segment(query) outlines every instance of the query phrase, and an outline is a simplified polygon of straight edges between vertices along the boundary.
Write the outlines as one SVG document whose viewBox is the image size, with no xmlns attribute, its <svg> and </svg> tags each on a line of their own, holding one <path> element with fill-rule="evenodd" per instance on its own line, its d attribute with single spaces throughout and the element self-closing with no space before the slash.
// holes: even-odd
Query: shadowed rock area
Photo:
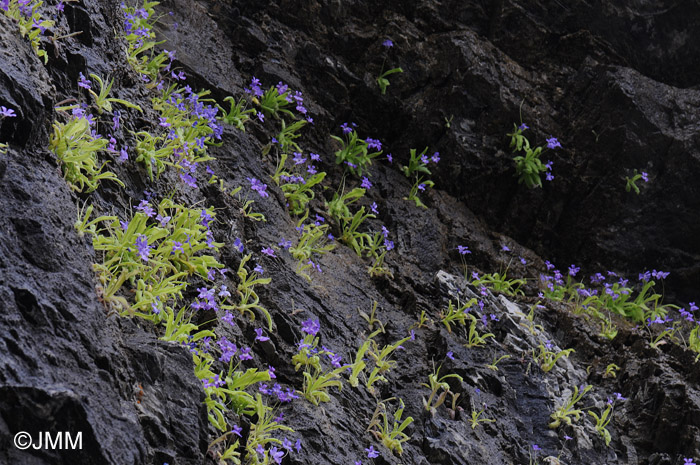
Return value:
<svg viewBox="0 0 700 465">
<path fill-rule="evenodd" d="M 247 252 L 272 283 L 255 289 L 272 318 L 272 332 L 260 314 L 225 324 L 216 310 L 192 311 L 192 323 L 253 352 L 241 369 L 275 367 L 276 383 L 301 392 L 305 379 L 292 362 L 307 319 L 320 321 L 319 342 L 352 364 L 359 347 L 376 328 L 361 317 L 375 306 L 385 331 L 373 336 L 380 348 L 412 335 L 390 357 L 396 362 L 373 391 L 350 385 L 341 373 L 342 389 L 329 388 L 330 400 L 317 406 L 302 397 L 280 404 L 264 395 L 280 422 L 294 430 L 274 437 L 301 441 L 301 449 L 286 451 L 281 464 L 533 464 L 589 464 L 675 465 L 700 456 L 700 377 L 688 333 L 699 324 L 672 308 L 667 316 L 679 322 L 674 336 L 651 348 L 658 331 L 604 309 L 618 332 L 612 340 L 601 335 L 601 323 L 581 309 L 582 294 L 561 300 L 540 297 L 547 259 L 564 271 L 575 262 L 585 277 L 610 270 L 629 279 L 638 291 L 637 274 L 653 269 L 672 273 L 655 288 L 669 302 L 685 309 L 696 298 L 700 274 L 700 113 L 700 5 L 696 2 L 635 1 L 624 7 L 597 1 L 425 1 L 293 0 L 265 1 L 171 0 L 156 5 L 158 49 L 177 51 L 171 69 L 186 73 L 185 83 L 225 107 L 224 97 L 251 98 L 248 86 L 254 75 L 264 90 L 281 82 L 301 93 L 312 121 L 297 140 L 304 153 L 320 153 L 319 171 L 328 173 L 308 205 L 311 220 L 322 215 L 336 238 L 344 231 L 327 214 L 334 192 L 360 187 L 361 179 L 334 163 L 341 123 L 354 122 L 361 137 L 380 139 L 384 152 L 365 173 L 373 185 L 358 204 L 379 211 L 363 228 L 377 232 L 386 227 L 395 246 L 384 258 L 391 275 L 369 276 L 370 261 L 343 244 L 314 259 L 321 270 L 305 280 L 280 239 L 298 240 L 301 215 L 291 216 L 283 190 L 272 181 L 279 155 L 271 139 L 280 133 L 279 117 L 251 118 L 242 130 L 224 124 L 220 145 L 207 148 L 214 159 L 200 165 L 196 190 L 187 186 L 174 165 L 152 181 L 134 151 L 136 132 L 159 130 L 159 115 L 151 100 L 158 93 L 127 63 L 123 13 L 118 2 L 85 0 L 66 3 L 60 13 L 53 2 L 39 10 L 58 22 L 41 39 L 49 58 L 46 66 L 19 31 L 17 23 L 0 12 L 0 105 L 14 109 L 17 116 L 0 118 L 0 142 L 10 145 L 0 162 L 0 464 L 234 464 L 220 458 L 222 444 L 233 445 L 232 425 L 240 426 L 240 463 L 264 463 L 263 455 L 246 458 L 245 444 L 260 417 L 227 410 L 225 441 L 209 420 L 204 383 L 194 374 L 198 340 L 179 344 L 162 340 L 165 327 L 135 316 L 119 316 L 92 266 L 102 260 L 91 239 L 73 226 L 86 205 L 124 221 L 142 200 L 171 198 L 194 209 L 214 207 L 213 237 L 222 244 L 216 258 L 230 271 L 217 280 L 233 291 L 242 280 L 235 273 Z M 100 135 L 117 139 L 117 150 L 98 155 L 125 185 L 104 180 L 94 193 L 72 191 L 49 144 L 54 120 L 65 121 L 69 114 L 55 108 L 88 99 L 77 85 L 80 73 L 114 79 L 112 95 L 141 106 L 143 112 L 121 107 L 121 127 L 114 127 L 111 114 L 96 115 Z M 519 184 L 509 143 L 514 124 L 527 123 L 530 144 L 545 146 L 548 137 L 557 137 L 563 148 L 544 151 L 543 161 L 552 160 L 554 180 L 534 190 Z M 401 398 L 412 421 L 400 456 L 367 431 L 379 400 Z M 413 183 L 399 169 L 408 163 L 410 148 L 440 153 L 440 162 L 430 166 L 435 187 L 419 194 L 427 209 L 407 199 Z M 82 450 L 18 449 L 12 442 L 19 431 L 82 432 Z M 449 304 L 473 299 L 476 331 L 493 334 L 482 347 L 465 347 L 471 326 L 441 323 Z M 581 420 L 552 429 L 550 415 L 582 385 L 593 385 L 578 406 Z M 437 366 L 447 378 L 450 395 L 432 413 L 423 408 L 431 390 L 423 385 Z M 474 283 L 472 272 L 525 279 L 518 294 Z M 607 446 L 589 412 L 602 413 L 615 392 L 625 398 L 614 402 Z M 202 299 L 200 289 L 213 283 L 195 275 L 179 300 L 177 309 Z M 576 349 L 545 372 L 533 356 L 544 346 L 555 352 Z M 242 186 L 241 194 L 229 195 L 208 181 L 205 164 L 230 187 Z M 648 172 L 649 182 L 638 181 L 639 195 L 624 189 L 634 170 Z M 401 66 L 383 95 L 375 80 L 384 70 Z M 253 177 L 268 185 L 265 199 L 249 188 Z M 131 300 L 140 290 L 127 283 L 120 295 Z M 246 216 L 247 199 L 266 222 Z M 119 147 L 130 146 L 130 161 L 119 163 Z M 469 423 L 479 411 L 491 422 Z M 619 367 L 615 377 L 605 371 L 612 363 Z M 366 456 L 370 445 L 381 454 L 376 458 Z M 215 372 L 225 373 L 228 366 L 218 361 Z M 270 341 L 256 339 L 262 326 Z M 259 252 L 272 245 L 275 257 Z"/>
</svg>

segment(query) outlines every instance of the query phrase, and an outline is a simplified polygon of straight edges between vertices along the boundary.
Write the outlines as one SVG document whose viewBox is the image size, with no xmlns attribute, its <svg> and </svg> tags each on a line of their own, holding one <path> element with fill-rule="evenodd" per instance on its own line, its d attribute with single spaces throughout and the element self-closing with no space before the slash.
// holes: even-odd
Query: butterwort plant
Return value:
<svg viewBox="0 0 700 465">
<path fill-rule="evenodd" d="M 385 57 L 378 77 L 377 77 L 376 81 L 380 89 L 382 95 L 385 95 L 387 88 L 390 84 L 388 77 L 393 74 L 399 73 L 403 73 L 403 69 L 400 67 L 393 68 L 386 71 L 384 71 L 384 66 L 386 63 L 386 57 Z M 386 39 L 381 45 L 387 49 L 393 48 L 394 44 L 390 39 Z"/>
<path fill-rule="evenodd" d="M 49 150 L 55 154 L 63 172 L 64 177 L 72 189 L 78 192 L 91 192 L 97 189 L 101 181 L 108 180 L 115 182 L 123 187 L 124 185 L 113 172 L 103 170 L 107 162 L 100 164 L 97 158 L 98 152 L 105 151 L 109 142 L 93 131 L 92 127 L 95 123 L 93 118 L 82 107 L 76 107 L 66 123 L 55 121 L 53 125 L 54 130 L 50 138 Z"/>
<path fill-rule="evenodd" d="M 552 168 L 552 162 L 543 163 L 540 158 L 543 152 L 544 148 L 540 146 L 532 148 L 529 141 L 522 133 L 530 127 L 523 123 L 519 126 L 514 124 L 514 131 L 507 135 L 511 137 L 510 147 L 515 152 L 523 152 L 523 155 L 518 155 L 513 158 L 515 165 L 518 178 L 518 184 L 523 183 L 529 188 L 542 187 L 541 174 L 546 173 L 546 179 L 551 182 L 554 178 L 551 172 Z M 554 137 L 547 138 L 547 148 L 552 150 L 558 148 L 562 148 L 560 142 Z"/>
<path fill-rule="evenodd" d="M 291 358 L 297 372 L 303 365 L 304 369 L 303 375 L 304 379 L 302 393 L 306 399 L 317 406 L 321 402 L 330 402 L 329 388 L 334 387 L 342 390 L 342 383 L 339 375 L 349 367 L 340 363 L 340 356 L 324 347 L 318 349 L 319 341 L 317 335 L 320 330 L 320 321 L 309 319 L 302 324 L 302 330 L 306 335 L 298 345 L 298 352 Z M 333 368 L 324 368 L 322 362 L 323 358 L 328 358 Z"/>
<path fill-rule="evenodd" d="M 426 178 L 432 174 L 428 167 L 429 163 L 437 164 L 440 160 L 440 156 L 439 152 L 435 152 L 429 157 L 426 153 L 429 147 L 426 147 L 421 153 L 414 149 L 410 149 L 410 156 L 408 164 L 400 169 L 407 178 L 413 178 L 414 183 L 409 194 L 404 200 L 413 200 L 417 207 L 428 208 L 420 199 L 418 195 L 423 192 L 428 188 L 434 187 L 434 182 Z"/>
<path fill-rule="evenodd" d="M 296 225 L 299 232 L 299 238 L 296 245 L 288 247 L 289 251 L 297 262 L 297 273 L 311 282 L 311 278 L 309 271 L 315 270 L 320 272 L 320 267 L 317 263 L 318 259 L 316 256 L 323 255 L 336 247 L 336 243 L 329 239 L 329 225 L 322 221 L 311 222 L 304 224 L 308 217 L 308 210 Z"/>
<path fill-rule="evenodd" d="M 640 173 L 635 169 L 631 177 L 627 176 L 626 179 L 626 184 L 625 189 L 628 193 L 633 190 L 638 196 L 641 192 L 636 183 L 640 180 L 644 181 L 645 183 L 649 181 L 649 177 L 647 172 L 643 171 Z"/>
<path fill-rule="evenodd" d="M 12 108 L 8 108 L 4 106 L 0 106 L 0 121 L 6 118 L 12 118 L 17 116 L 15 112 Z M 7 151 L 8 144 L 0 142 L 0 154 L 5 154 Z"/>
<path fill-rule="evenodd" d="M 341 125 L 342 137 L 332 135 L 330 136 L 340 144 L 340 149 L 335 152 L 336 158 L 336 164 L 344 164 L 350 172 L 358 176 L 362 176 L 363 171 L 367 169 L 371 164 L 373 159 L 382 154 L 382 143 L 378 140 L 369 138 L 365 139 L 361 139 L 358 134 L 354 123 L 344 123 Z"/>
<path fill-rule="evenodd" d="M 37 0 L 2 0 L 0 3 L 0 11 L 6 16 L 16 21 L 19 27 L 20 36 L 27 38 L 30 42 L 32 48 L 39 58 L 43 59 L 45 65 L 48 61 L 48 53 L 42 48 L 41 41 L 42 35 L 49 29 L 54 27 L 55 21 L 42 18 L 41 10 L 44 2 Z"/>
<path fill-rule="evenodd" d="M 415 420 L 411 417 L 403 418 L 405 406 L 402 399 L 398 399 L 399 406 L 392 415 L 388 411 L 386 404 L 396 399 L 391 398 L 384 401 L 379 402 L 367 430 L 374 435 L 376 439 L 382 442 L 382 444 L 390 450 L 401 455 L 403 452 L 402 444 L 411 439 L 404 431 Z"/>
<path fill-rule="evenodd" d="M 304 106 L 304 99 L 302 93 L 298 91 L 292 92 L 286 84 L 280 82 L 275 86 L 271 86 L 267 91 L 263 92 L 261 86 L 261 82 L 256 78 L 252 76 L 250 87 L 244 90 L 252 95 L 252 101 L 260 106 L 260 111 L 266 116 L 270 116 L 279 118 L 282 114 L 294 119 L 294 114 L 286 107 L 294 107 L 298 113 L 303 116 L 307 115 L 308 111 Z M 259 116 L 260 121 L 265 119 Z"/>
</svg>

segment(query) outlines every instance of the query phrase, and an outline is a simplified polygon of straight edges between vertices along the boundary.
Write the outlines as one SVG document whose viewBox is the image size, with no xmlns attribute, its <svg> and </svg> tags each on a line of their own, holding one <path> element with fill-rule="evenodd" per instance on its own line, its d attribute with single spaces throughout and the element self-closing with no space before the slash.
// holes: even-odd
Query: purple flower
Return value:
<svg viewBox="0 0 700 465">
<path fill-rule="evenodd" d="M 85 77 L 82 72 L 81 73 L 80 71 L 79 76 L 78 86 L 89 90 L 91 87 L 90 81 L 88 81 Z"/>
<path fill-rule="evenodd" d="M 118 110 L 114 112 L 113 119 L 113 128 L 115 131 L 119 129 L 120 125 L 120 118 L 121 114 Z"/>
<path fill-rule="evenodd" d="M 387 156 L 387 160 L 391 163 L 393 163 L 393 156 L 390 152 Z"/>
<path fill-rule="evenodd" d="M 380 141 L 375 139 L 367 138 L 366 141 L 368 149 L 372 149 L 373 148 L 377 150 L 377 151 L 381 151 L 382 149 L 382 145 Z"/>
<path fill-rule="evenodd" d="M 254 271 L 261 275 L 264 274 L 264 269 L 258 264 L 256 264 L 255 268 L 254 266 Z"/>
<path fill-rule="evenodd" d="M 218 292 L 218 296 L 223 298 L 226 297 L 230 297 L 231 295 L 229 291 L 228 292 L 227 287 L 224 283 L 224 285 L 221 285 L 221 288 L 219 294 Z"/>
<path fill-rule="evenodd" d="M 575 277 L 578 272 L 580 271 L 580 267 L 576 267 L 576 266 L 572 264 L 569 268 L 568 270 L 568 274 L 573 277 Z"/>
<path fill-rule="evenodd" d="M 564 439 L 568 441 L 568 440 L 572 440 L 573 438 L 567 435 L 564 435 Z"/>
<path fill-rule="evenodd" d="M 182 243 L 177 241 L 173 241 L 172 244 L 172 248 L 171 255 L 175 254 L 175 252 L 183 252 L 184 254 L 184 250 L 182 247 Z"/>
<path fill-rule="evenodd" d="M 244 246 L 241 241 L 240 238 L 236 238 L 236 239 L 233 244 L 236 249 L 241 253 L 243 253 L 244 249 Z"/>
<path fill-rule="evenodd" d="M 241 434 L 243 428 L 237 425 L 233 425 L 231 433 L 238 436 L 239 438 L 243 436 Z"/>
<path fill-rule="evenodd" d="M 684 464 L 682 465 L 696 465 L 693 458 L 684 458 Z"/>
<path fill-rule="evenodd" d="M 306 161 L 306 159 L 301 153 L 297 152 L 292 153 L 294 154 L 293 160 L 295 165 L 299 165 L 305 163 Z"/>
<path fill-rule="evenodd" d="M 377 215 L 379 214 L 378 209 L 376 202 L 374 202 L 370 205 L 370 209 L 373 214 Z"/>
<path fill-rule="evenodd" d="M 353 130 L 347 122 L 345 122 L 340 126 L 342 130 L 343 134 L 348 134 L 353 131 Z"/>
<path fill-rule="evenodd" d="M 467 246 L 458 245 L 457 248 L 458 251 L 460 255 L 470 254 L 471 252 L 468 248 Z"/>
<path fill-rule="evenodd" d="M 177 72 L 173 71 L 171 73 L 171 77 L 175 80 L 185 80 L 186 78 L 184 71 L 180 71 L 176 73 Z"/>
<path fill-rule="evenodd" d="M 387 39 L 382 42 L 382 46 L 387 47 L 385 48 L 390 48 L 394 46 L 393 40 Z"/>
<path fill-rule="evenodd" d="M 522 131 L 523 131 L 527 129 L 529 129 L 529 125 L 528 127 L 525 123 L 523 123 L 517 128 Z"/>
<path fill-rule="evenodd" d="M 521 264 L 526 265 L 527 263 L 526 259 L 522 258 L 524 257 L 519 257 L 519 259 L 521 263 Z"/>
<path fill-rule="evenodd" d="M 274 250 L 270 247 L 265 247 L 267 248 L 262 248 L 261 253 L 265 254 L 271 257 L 276 257 Z"/>
<path fill-rule="evenodd" d="M 619 392 L 614 392 L 616 393 L 613 393 L 615 397 L 615 401 L 616 400 L 622 401 L 627 400 L 626 398 L 622 396 Z"/>
<path fill-rule="evenodd" d="M 302 332 L 306 333 L 310 335 L 314 336 L 319 332 L 320 328 L 320 324 L 319 320 L 314 320 L 310 319 L 305 321 L 302 324 Z"/>
<path fill-rule="evenodd" d="M 547 181 L 553 181 L 555 177 L 550 173 L 552 172 L 547 172 L 545 175 L 546 182 Z"/>
<path fill-rule="evenodd" d="M 266 342 L 264 341 L 268 341 L 271 339 L 269 337 L 263 336 L 263 330 L 262 328 L 258 328 L 254 330 L 256 334 L 255 341 Z"/>
<path fill-rule="evenodd" d="M 557 139 L 558 138 L 552 137 L 546 139 L 547 141 L 547 147 L 550 149 L 561 148 L 561 145 Z"/>
<path fill-rule="evenodd" d="M 256 191 L 262 198 L 266 198 L 270 195 L 266 192 L 267 186 L 267 185 L 262 183 L 262 182 L 255 178 L 248 178 L 248 180 L 251 184 L 251 189 Z"/>
<path fill-rule="evenodd" d="M 506 245 L 502 245 L 502 246 L 501 250 L 504 251 L 510 251 L 509 247 Z"/>
<path fill-rule="evenodd" d="M 120 151 L 120 155 L 118 161 L 119 163 L 123 163 L 127 161 L 129 159 L 128 152 L 127 153 L 128 146 L 123 146 Z"/>
<path fill-rule="evenodd" d="M 652 276 L 653 277 L 657 279 L 662 280 L 669 276 L 670 272 L 665 272 L 661 271 L 653 270 L 651 274 Z"/>
<path fill-rule="evenodd" d="M 340 363 L 342 359 L 341 355 L 332 353 L 333 352 L 330 352 L 327 354 L 330 359 L 331 363 L 335 368 L 339 368 L 341 367 L 341 363 Z"/>
<path fill-rule="evenodd" d="M 368 458 L 375 458 L 379 456 L 380 455 L 379 452 L 374 449 L 373 445 L 371 445 L 370 448 L 366 448 L 365 451 L 367 454 Z"/>
<path fill-rule="evenodd" d="M 455 359 L 453 355 L 453 353 L 454 352 L 451 351 L 447 352 L 446 357 L 449 358 L 449 359 L 454 361 Z"/>
<path fill-rule="evenodd" d="M 64 12 L 64 5 L 63 1 L 60 1 L 56 6 L 56 10 L 60 12 Z"/>
<path fill-rule="evenodd" d="M 156 217 L 156 221 L 158 221 L 161 227 L 164 228 L 166 227 L 171 218 L 170 216 L 166 216 L 164 217 L 159 214 Z"/>
<path fill-rule="evenodd" d="M 298 453 L 300 452 L 302 448 L 301 443 L 302 442 L 298 439 L 295 444 L 295 449 L 297 452 Z"/>
<path fill-rule="evenodd" d="M 425 164 L 426 166 L 429 162 L 429 160 L 427 156 L 427 155 L 422 155 L 421 158 L 421 163 Z"/>
<path fill-rule="evenodd" d="M 139 255 L 142 260 L 147 262 L 149 258 L 151 248 L 148 244 L 148 237 L 142 234 L 139 234 L 136 240 L 135 244 L 138 251 Z"/>
<path fill-rule="evenodd" d="M 643 171 L 641 174 L 641 178 L 646 182 L 648 182 L 649 178 L 648 177 L 648 173 L 647 173 Z"/>
<path fill-rule="evenodd" d="M 541 449 L 537 444 L 533 444 L 533 450 L 538 451 L 542 450 Z"/>
<path fill-rule="evenodd" d="M 422 183 L 418 185 L 418 189 L 422 191 L 425 191 L 426 186 L 425 183 Z"/>
<path fill-rule="evenodd" d="M 280 451 L 274 446 L 269 449 L 270 456 L 277 464 L 281 464 L 282 460 L 284 456 L 284 452 Z"/>
<path fill-rule="evenodd" d="M 5 117 L 16 117 L 16 115 L 13 109 L 8 108 L 4 106 L 0 106 L 0 116 Z"/>
<path fill-rule="evenodd" d="M 283 238 L 281 238 L 280 242 L 277 244 L 281 247 L 285 249 L 289 249 L 291 247 L 292 243 L 292 242 Z"/>
<path fill-rule="evenodd" d="M 368 178 L 363 176 L 362 180 L 361 187 L 367 189 L 371 189 L 372 187 L 372 185 Z"/>
<path fill-rule="evenodd" d="M 207 380 L 208 379 L 203 379 L 202 381 L 204 389 L 205 388 L 216 387 L 220 387 L 224 385 L 225 384 L 223 380 L 220 380 L 219 375 L 215 375 L 214 377 Z"/>
<path fill-rule="evenodd" d="M 254 357 L 250 354 L 251 350 L 250 347 L 243 347 L 245 348 L 241 348 L 241 352 L 239 356 L 240 361 L 246 360 L 250 360 Z"/>
<path fill-rule="evenodd" d="M 440 160 L 440 156 L 439 152 L 435 152 L 431 157 L 431 160 L 432 162 L 437 164 Z"/>
<path fill-rule="evenodd" d="M 235 355 L 238 350 L 237 346 L 231 342 L 224 336 L 220 340 L 216 341 L 222 351 L 222 354 L 219 360 L 225 363 L 229 362 L 231 358 Z"/>
<path fill-rule="evenodd" d="M 148 201 L 144 199 L 139 204 L 135 209 L 141 212 L 149 218 L 154 216 L 155 212 Z"/>
</svg>

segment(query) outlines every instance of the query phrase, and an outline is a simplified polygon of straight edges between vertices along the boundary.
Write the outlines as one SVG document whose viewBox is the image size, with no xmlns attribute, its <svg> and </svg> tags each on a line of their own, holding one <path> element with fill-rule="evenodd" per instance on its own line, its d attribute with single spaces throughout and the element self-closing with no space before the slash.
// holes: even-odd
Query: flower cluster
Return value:
<svg viewBox="0 0 700 465">
<path fill-rule="evenodd" d="M 248 178 L 248 182 L 249 181 L 251 185 L 251 189 L 257 192 L 260 196 L 260 197 L 265 198 L 269 196 L 269 195 L 266 190 L 267 188 L 267 184 L 263 184 L 262 182 L 255 178 Z"/>
<path fill-rule="evenodd" d="M 280 403 L 286 403 L 300 398 L 293 389 L 289 388 L 283 389 L 281 385 L 276 382 L 271 388 L 265 383 L 260 383 L 258 390 L 263 394 L 268 395 L 275 396 Z"/>
<path fill-rule="evenodd" d="M 261 81 L 253 76 L 249 87 L 244 89 L 245 92 L 253 96 L 253 101 L 260 105 L 260 113 L 257 114 L 261 122 L 265 122 L 263 115 L 276 117 L 280 114 L 284 114 L 290 117 L 294 117 L 293 113 L 285 107 L 293 105 L 295 109 L 307 122 L 312 123 L 313 119 L 308 115 L 308 111 L 304 105 L 304 98 L 302 92 L 298 91 L 292 92 L 286 84 L 280 82 L 275 86 L 271 86 L 267 91 L 263 91 Z"/>
<path fill-rule="evenodd" d="M 349 124 L 346 122 L 340 126 L 344 137 L 330 136 L 340 144 L 340 149 L 335 153 L 336 157 L 336 164 L 342 164 L 347 166 L 350 172 L 361 177 L 363 172 L 372 164 L 372 160 L 380 155 L 382 151 L 382 143 L 377 139 L 368 138 L 364 139 L 359 138 L 357 131 L 357 126 L 354 122 Z"/>
<path fill-rule="evenodd" d="M 522 133 L 529 128 L 524 122 L 520 126 L 514 125 L 514 131 L 507 135 L 511 136 L 510 146 L 514 152 L 523 152 L 523 155 L 518 155 L 513 158 L 518 176 L 518 183 L 525 183 L 528 188 L 542 187 L 541 173 L 545 173 L 545 179 L 551 182 L 554 178 L 552 171 L 553 162 L 551 160 L 544 164 L 540 159 L 543 149 L 542 147 L 532 148 L 528 140 Z M 554 136 L 547 139 L 547 148 L 551 149 L 562 148 L 560 143 Z"/>
</svg>

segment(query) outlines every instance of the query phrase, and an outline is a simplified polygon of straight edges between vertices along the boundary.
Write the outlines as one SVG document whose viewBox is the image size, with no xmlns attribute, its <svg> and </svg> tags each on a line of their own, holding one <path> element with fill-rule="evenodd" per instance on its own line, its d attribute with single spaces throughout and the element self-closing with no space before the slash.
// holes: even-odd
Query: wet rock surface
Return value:
<svg viewBox="0 0 700 465">
<path fill-rule="evenodd" d="M 633 276 L 647 268 L 671 270 L 665 293 L 683 300 L 697 295 L 700 221 L 696 178 L 700 168 L 697 2 L 666 4 L 642 1 L 621 8 L 601 2 L 442 1 L 171 1 L 157 7 L 163 15 L 157 31 L 194 88 L 208 88 L 219 102 L 227 95 L 240 96 L 253 74 L 267 86 L 283 81 L 303 93 L 314 121 L 302 138 L 305 150 L 321 153 L 327 180 L 310 207 L 320 215 L 344 176 L 332 160 L 336 147 L 327 134 L 338 134 L 341 122 L 355 121 L 364 135 L 377 138 L 404 164 L 409 148 L 428 146 L 442 155 L 423 209 L 404 199 L 412 186 L 394 165 L 378 161 L 371 169 L 373 188 L 366 195 L 380 207 L 375 229 L 386 224 L 397 246 L 386 258 L 394 278 L 369 278 L 366 261 L 342 245 L 318 261 L 323 270 L 309 282 L 295 273 L 296 263 L 287 253 L 264 262 L 273 283 L 260 291 L 261 301 L 271 312 L 275 328 L 267 345 L 255 344 L 253 367 L 275 366 L 279 383 L 301 390 L 303 379 L 291 363 L 304 319 L 320 319 L 322 342 L 350 361 L 369 331 L 357 309 L 368 312 L 374 300 L 387 331 L 377 338 L 384 345 L 405 337 L 424 311 L 432 319 L 394 356 L 398 365 L 387 374 L 376 398 L 401 397 L 414 421 L 402 456 L 394 455 L 366 431 L 378 400 L 365 390 L 346 385 L 318 408 L 302 399 L 279 407 L 285 422 L 303 442 L 302 452 L 287 455 L 284 464 L 367 463 L 365 449 L 372 443 L 381 453 L 375 464 L 527 464 L 536 443 L 551 463 L 669 465 L 700 454 L 700 377 L 692 353 L 673 343 L 650 349 L 645 331 L 619 319 L 619 334 L 612 342 L 598 335 L 599 328 L 561 303 L 549 303 L 534 316 L 541 329 L 533 334 L 526 315 L 538 301 L 535 281 L 546 258 L 564 267 L 577 262 L 588 274 L 610 268 Z M 207 450 L 217 435 L 207 420 L 203 391 L 186 348 L 158 340 L 160 329 L 140 320 L 116 317 L 102 303 L 92 265 L 97 259 L 89 241 L 72 227 L 86 199 L 105 214 L 124 212 L 143 198 L 143 190 L 217 207 L 216 240 L 223 242 L 222 263 L 235 270 L 241 260 L 232 243 L 242 237 L 251 251 L 295 236 L 297 219 L 289 216 L 282 192 L 270 183 L 270 198 L 254 202 L 267 221 L 260 223 L 241 217 L 242 202 L 207 186 L 195 191 L 182 189 L 174 171 L 151 183 L 141 165 L 109 163 L 126 187 L 105 183 L 92 195 L 74 194 L 66 184 L 53 154 L 47 151 L 55 105 L 76 95 L 78 72 L 115 77 L 114 94 L 150 109 L 150 95 L 124 60 L 120 10 L 115 2 L 86 0 L 67 4 L 63 26 L 77 35 L 47 47 L 51 57 L 45 67 L 9 20 L 0 14 L 0 104 L 17 110 L 18 117 L 0 120 L 0 139 L 11 148 L 0 160 L 0 462 L 11 464 L 215 464 Z M 269 179 L 276 162 L 260 153 L 278 128 L 252 122 L 245 133 L 227 127 L 211 167 L 232 185 L 248 185 L 247 178 Z M 550 135 L 558 136 L 564 148 L 553 153 L 555 181 L 533 191 L 517 183 L 506 135 L 523 115 L 539 145 Z M 607 448 L 588 417 L 567 429 L 549 429 L 550 415 L 581 384 L 595 385 L 583 403 L 599 413 L 614 391 L 628 398 L 615 407 Z M 494 318 L 487 327 L 495 336 L 482 348 L 464 348 L 467 328 L 448 332 L 437 316 L 450 299 L 463 301 L 477 295 Z M 461 276 L 466 272 L 455 247 L 469 244 L 468 272 L 508 271 L 509 277 L 528 277 L 527 297 L 483 296 Z M 82 431 L 83 451 L 18 450 L 11 442 L 16 431 L 47 431 Z M 460 394 L 459 408 L 428 413 L 422 406 L 429 374 L 442 363 L 442 373 L 457 373 L 464 381 L 450 381 L 451 391 Z M 532 360 L 532 349 L 548 342 L 577 351 L 545 373 Z M 115 135 L 121 142 L 137 129 L 158 123 L 148 109 L 142 116 L 132 112 Z M 235 328 L 213 323 L 230 340 L 253 345 L 253 325 L 241 320 Z M 624 191 L 625 179 L 635 169 L 651 174 L 639 196 Z M 405 71 L 395 75 L 385 96 L 374 82 L 384 63 Z M 473 429 L 468 419 L 485 404 L 486 422 Z M 616 378 L 601 375 L 612 362 L 621 367 Z M 486 365 L 505 354 L 496 371 Z M 389 50 L 380 45 L 389 37 L 396 45 Z"/>
</svg>

